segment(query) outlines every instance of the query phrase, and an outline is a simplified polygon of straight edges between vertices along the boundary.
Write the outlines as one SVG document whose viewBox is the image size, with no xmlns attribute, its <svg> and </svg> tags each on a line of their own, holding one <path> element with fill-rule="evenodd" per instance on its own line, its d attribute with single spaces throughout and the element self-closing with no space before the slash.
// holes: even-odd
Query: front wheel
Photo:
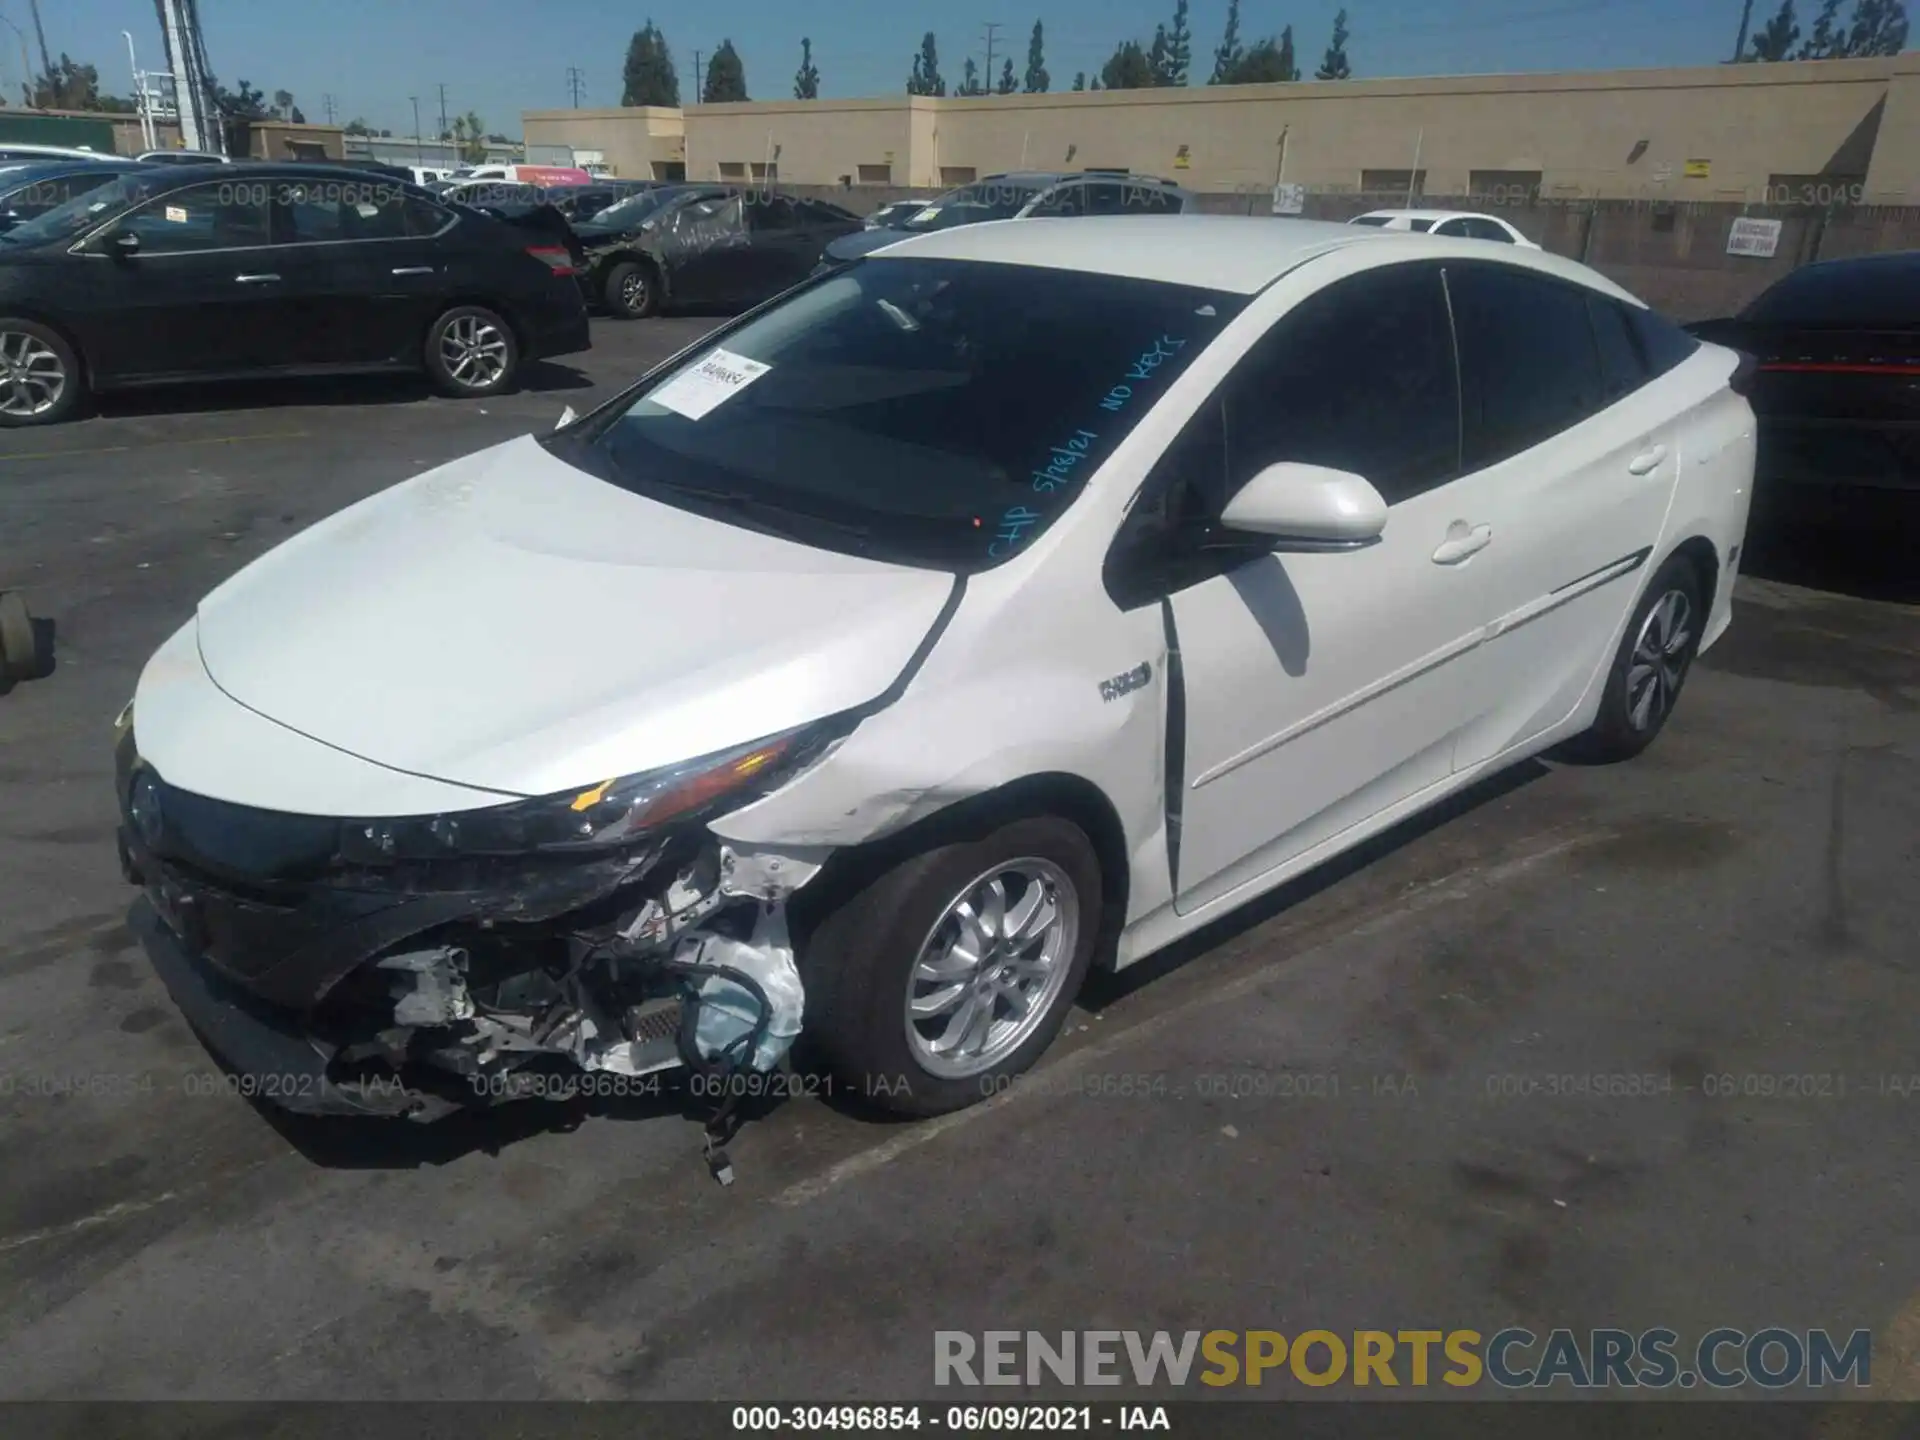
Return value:
<svg viewBox="0 0 1920 1440">
<path fill-rule="evenodd" d="M 1687 557 L 1674 555 L 1657 571 L 1636 608 L 1615 656 L 1594 724 L 1566 747 L 1573 758 L 1604 763 L 1632 758 L 1652 743 L 1673 711 L 1691 667 L 1706 619 L 1698 570 Z"/>
<path fill-rule="evenodd" d="M 517 375 L 520 354 L 512 329 L 499 314 L 478 305 L 462 305 L 444 312 L 430 327 L 425 346 L 425 364 L 429 375 L 439 393 L 459 398 L 475 398 L 502 393 L 511 387 Z"/>
<path fill-rule="evenodd" d="M 81 400 L 83 391 L 80 365 L 75 351 L 58 332 L 38 322 L 22 318 L 0 317 L 0 427 L 21 427 L 52 424 L 71 417 Z"/>
<path fill-rule="evenodd" d="M 924 1117 L 960 1109 L 996 1092 L 1037 1061 L 1061 1029 L 1091 960 L 1102 912 L 1102 873 L 1092 845 L 1080 828 L 1055 816 L 1014 820 L 976 839 L 941 845 L 905 860 L 877 878 L 823 920 L 812 936 L 802 963 L 807 989 L 806 1032 L 841 1081 L 882 1108 Z"/>
</svg>

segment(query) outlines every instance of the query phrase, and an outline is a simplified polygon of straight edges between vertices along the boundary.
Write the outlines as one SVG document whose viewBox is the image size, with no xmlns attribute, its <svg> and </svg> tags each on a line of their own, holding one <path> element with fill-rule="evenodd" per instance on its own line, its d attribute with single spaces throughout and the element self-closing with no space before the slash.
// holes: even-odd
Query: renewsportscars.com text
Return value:
<svg viewBox="0 0 1920 1440">
<path fill-rule="evenodd" d="M 1542 1336 L 1518 1327 L 1487 1334 L 1473 1330 L 1306 1330 L 1290 1336 L 1273 1330 L 1158 1332 L 1091 1330 L 1075 1332 L 937 1331 L 934 1336 L 934 1378 L 936 1386 L 1036 1386 L 1050 1382 L 1072 1386 L 1307 1386 L 1456 1387 L 1612 1389 L 1730 1389 L 1750 1384 L 1769 1389 L 1871 1385 L 1872 1332 L 1857 1329 L 1840 1338 L 1823 1329 L 1800 1331 L 1771 1327 L 1751 1332 L 1730 1328 L 1715 1329 L 1686 1344 L 1674 1330 L 1555 1329 Z"/>
</svg>

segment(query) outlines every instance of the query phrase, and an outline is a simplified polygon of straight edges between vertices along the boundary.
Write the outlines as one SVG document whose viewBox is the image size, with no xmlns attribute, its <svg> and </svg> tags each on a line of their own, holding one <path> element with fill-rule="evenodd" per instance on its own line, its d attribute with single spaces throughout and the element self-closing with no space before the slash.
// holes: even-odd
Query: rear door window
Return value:
<svg viewBox="0 0 1920 1440">
<path fill-rule="evenodd" d="M 1455 322 L 1461 370 L 1464 465 L 1468 472 L 1485 468 L 1524 451 L 1583 421 L 1607 404 L 1599 356 L 1584 289 L 1500 265 L 1448 266 L 1447 281 Z"/>
</svg>

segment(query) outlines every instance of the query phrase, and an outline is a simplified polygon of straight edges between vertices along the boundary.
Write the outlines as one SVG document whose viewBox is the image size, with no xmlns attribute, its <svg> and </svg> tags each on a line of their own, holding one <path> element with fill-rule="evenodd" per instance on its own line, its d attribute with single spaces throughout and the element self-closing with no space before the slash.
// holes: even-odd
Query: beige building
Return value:
<svg viewBox="0 0 1920 1440">
<path fill-rule="evenodd" d="M 526 142 L 599 150 L 622 177 L 748 180 L 772 175 L 791 184 L 935 188 L 1006 170 L 1119 167 L 1167 176 L 1202 192 L 1264 192 L 1283 180 L 1317 192 L 1367 191 L 1453 195 L 1539 191 L 1545 195 L 1763 202 L 1786 191 L 1877 203 L 1920 203 L 1920 51 L 1879 59 L 1581 73 L 1416 78 L 941 99 L 910 97 L 528 112 Z"/>
</svg>

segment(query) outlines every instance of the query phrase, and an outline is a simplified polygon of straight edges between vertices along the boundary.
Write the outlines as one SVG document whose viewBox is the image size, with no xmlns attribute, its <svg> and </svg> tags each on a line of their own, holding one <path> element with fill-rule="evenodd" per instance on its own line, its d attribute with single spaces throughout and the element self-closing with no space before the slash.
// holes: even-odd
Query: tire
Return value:
<svg viewBox="0 0 1920 1440">
<path fill-rule="evenodd" d="M 519 345 L 510 325 L 498 313 L 478 305 L 460 305 L 443 312 L 429 328 L 424 347 L 425 368 L 437 392 L 457 398 L 476 398 L 503 393 L 511 389 L 517 378 L 520 360 Z"/>
<path fill-rule="evenodd" d="M 1706 620 L 1699 571 L 1687 557 L 1676 555 L 1665 561 L 1646 588 L 1629 622 L 1612 664 L 1595 723 L 1565 747 L 1572 758 L 1607 764 L 1635 757 L 1653 742 L 1673 711 L 1690 670 Z"/>
<path fill-rule="evenodd" d="M 648 317 L 657 311 L 659 298 L 657 277 L 651 267 L 638 262 L 626 261 L 614 265 L 607 274 L 603 288 L 603 299 L 609 315 L 618 319 L 639 319 Z"/>
<path fill-rule="evenodd" d="M 807 937 L 800 963 L 807 990 L 804 1028 L 810 1047 L 851 1092 L 886 1110 L 915 1117 L 959 1110 L 1003 1088 L 1048 1049 L 1067 1017 L 1098 942 L 1102 904 L 1101 869 L 1092 844 L 1077 826 L 1053 816 L 1017 819 L 980 836 L 934 846 L 893 865 L 825 916 Z M 990 904 L 982 903 L 995 879 L 1007 900 L 1002 919 L 1033 915 L 1024 937 L 994 949 Z M 969 899 L 988 928 L 989 947 L 982 951 L 977 927 L 970 948 L 982 963 L 970 969 L 948 946 L 970 934 L 956 907 Z M 935 1054 L 968 1009 L 978 1013 L 990 1006 L 973 1036 L 972 1054 Z M 909 1023 L 909 995 L 915 993 L 940 1008 L 926 1020 Z M 1033 885 L 1043 896 L 1033 913 L 1022 905 Z M 918 978 L 923 958 L 940 974 Z M 1059 920 L 1042 926 L 1049 899 Z M 1024 1018 L 1010 990 L 1026 996 Z"/>
<path fill-rule="evenodd" d="M 81 364 L 75 350 L 60 333 L 36 321 L 0 315 L 0 428 L 18 428 L 58 423 L 72 417 L 82 402 L 85 388 Z"/>
</svg>

